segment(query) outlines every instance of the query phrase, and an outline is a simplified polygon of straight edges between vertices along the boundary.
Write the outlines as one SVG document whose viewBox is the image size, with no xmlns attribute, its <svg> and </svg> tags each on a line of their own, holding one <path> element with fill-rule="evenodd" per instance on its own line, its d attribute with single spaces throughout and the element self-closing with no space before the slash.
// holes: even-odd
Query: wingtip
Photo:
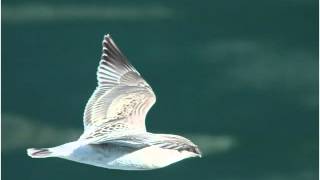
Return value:
<svg viewBox="0 0 320 180">
<path fill-rule="evenodd" d="M 106 47 L 106 44 L 111 44 L 109 43 L 113 41 L 111 37 L 110 33 L 106 33 L 108 34 L 105 34 L 102 42 L 102 46 L 105 47 Z"/>
<path fill-rule="evenodd" d="M 103 37 L 106 39 L 111 39 L 111 37 L 110 33 L 108 33 Z"/>
</svg>

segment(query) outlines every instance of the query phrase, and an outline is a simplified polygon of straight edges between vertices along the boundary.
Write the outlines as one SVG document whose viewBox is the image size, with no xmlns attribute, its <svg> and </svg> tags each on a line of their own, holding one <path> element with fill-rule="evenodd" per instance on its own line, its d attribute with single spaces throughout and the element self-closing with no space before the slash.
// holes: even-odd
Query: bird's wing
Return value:
<svg viewBox="0 0 320 180">
<path fill-rule="evenodd" d="M 104 140 L 102 138 L 100 142 L 94 142 L 91 144 L 114 144 L 120 146 L 124 146 L 136 148 L 141 148 L 149 146 L 155 146 L 164 149 L 168 149 L 180 151 L 187 151 L 192 152 L 201 156 L 201 153 L 197 145 L 194 144 L 189 140 L 180 136 L 173 135 L 159 134 L 161 136 L 155 135 L 150 134 L 152 133 L 146 133 L 142 134 L 138 134 L 128 135 L 117 137 L 112 139 Z"/>
<path fill-rule="evenodd" d="M 80 139 L 87 139 L 100 136 L 105 136 L 122 133 L 127 134 L 131 132 L 145 132 L 145 118 L 147 113 L 157 99 L 149 84 L 141 77 L 139 73 L 128 61 L 114 42 L 109 34 L 104 36 L 102 55 L 101 60 L 98 67 L 97 74 L 98 85 L 86 105 L 84 113 L 84 132 Z"/>
</svg>

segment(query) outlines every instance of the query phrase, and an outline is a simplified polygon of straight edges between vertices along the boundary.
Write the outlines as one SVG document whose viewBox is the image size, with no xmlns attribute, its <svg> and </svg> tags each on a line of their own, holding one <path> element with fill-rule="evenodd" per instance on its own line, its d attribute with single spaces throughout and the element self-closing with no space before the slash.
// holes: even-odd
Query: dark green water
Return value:
<svg viewBox="0 0 320 180">
<path fill-rule="evenodd" d="M 2 178 L 7 180 L 20 179 L 161 179 L 274 180 L 309 180 L 318 179 L 318 1 L 308 0 L 234 1 L 137 1 L 133 2 L 101 1 L 41 1 L 4 0 L 2 10 L 2 165 Z M 82 127 L 82 115 L 84 106 L 96 86 L 95 72 L 100 57 L 102 36 L 107 32 L 111 33 L 114 39 L 132 63 L 152 86 L 157 96 L 157 102 L 148 115 L 147 126 L 150 131 L 186 135 L 202 146 L 207 155 L 200 159 L 189 159 L 163 169 L 151 171 L 135 172 L 109 170 L 58 159 L 30 159 L 25 152 L 26 147 L 50 147 L 67 141 L 80 135 Z"/>
</svg>

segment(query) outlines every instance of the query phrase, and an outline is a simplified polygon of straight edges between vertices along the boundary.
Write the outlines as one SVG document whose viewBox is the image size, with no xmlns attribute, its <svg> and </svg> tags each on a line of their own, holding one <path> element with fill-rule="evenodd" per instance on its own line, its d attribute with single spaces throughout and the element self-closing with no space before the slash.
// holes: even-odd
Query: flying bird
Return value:
<svg viewBox="0 0 320 180">
<path fill-rule="evenodd" d="M 48 148 L 31 148 L 27 149 L 27 154 L 33 158 L 38 158 L 57 157 L 77 162 L 110 169 L 131 170 L 150 170 L 164 167 L 184 159 L 192 157 L 201 157 L 201 153 L 196 145 L 186 138 L 176 135 L 151 133 L 146 131 L 145 120 L 147 113 L 156 101 L 156 97 L 150 85 L 144 80 L 140 74 L 130 63 L 114 42 L 109 34 L 104 36 L 102 54 L 97 71 L 97 77 L 98 85 L 86 105 L 83 118 L 84 131 L 78 140 L 54 147 Z"/>
</svg>

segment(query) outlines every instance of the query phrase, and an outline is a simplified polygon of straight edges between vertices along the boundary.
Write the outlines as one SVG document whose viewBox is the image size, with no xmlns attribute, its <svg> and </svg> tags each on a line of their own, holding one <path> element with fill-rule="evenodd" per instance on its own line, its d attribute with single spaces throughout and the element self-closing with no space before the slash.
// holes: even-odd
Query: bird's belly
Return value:
<svg viewBox="0 0 320 180">
<path fill-rule="evenodd" d="M 175 150 L 171 150 L 159 148 L 153 146 L 140 149 L 134 149 L 129 147 L 109 146 L 101 147 L 101 145 L 86 145 L 79 148 L 72 153 L 67 159 L 72 160 L 78 162 L 111 169 L 134 170 L 149 170 L 164 167 L 173 163 L 181 160 L 186 158 L 194 156 L 192 153 L 186 152 L 179 152 Z"/>
<path fill-rule="evenodd" d="M 148 170 L 160 168 L 167 166 L 173 163 L 177 162 L 186 158 L 193 157 L 196 155 L 194 154 L 186 151 L 180 152 L 176 150 L 165 149 L 153 146 L 150 146 L 127 154 L 120 157 L 116 159 L 116 160 L 112 162 L 115 165 L 129 165 L 129 167 L 131 167 L 136 168 L 131 170 Z"/>
</svg>

